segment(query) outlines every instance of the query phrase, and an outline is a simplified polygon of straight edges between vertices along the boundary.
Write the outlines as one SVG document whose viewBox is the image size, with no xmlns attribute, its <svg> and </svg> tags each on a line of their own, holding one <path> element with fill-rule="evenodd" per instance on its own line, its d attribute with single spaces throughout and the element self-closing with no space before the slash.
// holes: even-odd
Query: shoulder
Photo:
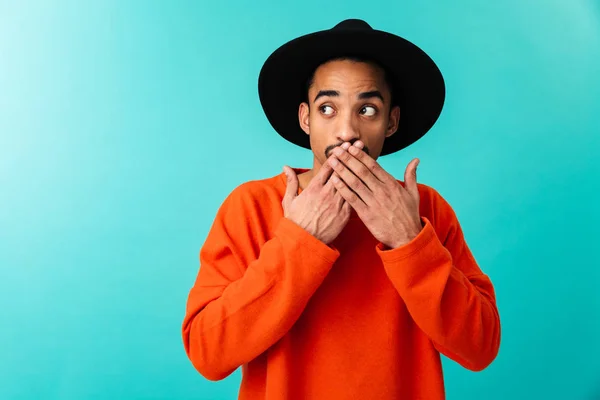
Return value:
<svg viewBox="0 0 600 400">
<path fill-rule="evenodd" d="M 246 181 L 239 184 L 232 189 L 227 198 L 230 199 L 234 199 L 238 201 L 262 200 L 266 197 L 278 196 L 281 192 L 282 187 L 285 191 L 285 182 L 282 178 L 281 174 L 276 175 L 264 178 Z"/>
<path fill-rule="evenodd" d="M 262 210 L 268 210 L 281 205 L 282 194 L 285 189 L 285 182 L 282 178 L 281 174 L 271 176 L 247 181 L 238 184 L 231 190 L 222 203 L 220 210 L 221 213 L 227 212 L 228 214 L 253 213 L 259 212 Z"/>
<path fill-rule="evenodd" d="M 431 186 L 423 183 L 417 183 L 420 199 L 420 204 L 421 208 L 431 208 L 431 211 L 440 212 L 444 212 L 453 211 L 449 203 L 442 195 L 438 190 Z M 403 187 L 404 183 L 402 180 L 396 179 Z"/>
<path fill-rule="evenodd" d="M 448 200 L 435 188 L 427 184 L 417 183 L 420 197 L 419 208 L 420 215 L 429 221 L 440 238 L 443 242 L 448 238 L 461 230 L 457 215 L 454 209 Z M 403 181 L 399 182 L 403 185 Z"/>
<path fill-rule="evenodd" d="M 435 188 L 426 184 L 418 183 L 420 199 L 422 205 L 431 207 L 435 213 L 446 213 L 450 212 L 453 213 L 452 207 L 446 198 Z"/>
</svg>

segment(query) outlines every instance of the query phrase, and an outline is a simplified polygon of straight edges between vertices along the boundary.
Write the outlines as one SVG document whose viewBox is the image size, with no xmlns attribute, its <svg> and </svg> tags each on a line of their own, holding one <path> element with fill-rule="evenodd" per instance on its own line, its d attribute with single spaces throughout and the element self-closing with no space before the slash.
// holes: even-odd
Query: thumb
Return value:
<svg viewBox="0 0 600 400">
<path fill-rule="evenodd" d="M 283 200 L 284 208 L 296 197 L 299 185 L 298 178 L 293 169 L 287 166 L 283 166 L 283 170 L 287 178 L 286 189 Z"/>
<path fill-rule="evenodd" d="M 405 177 L 404 175 L 405 183 L 405 189 L 413 195 L 418 195 L 418 190 L 416 172 L 417 167 L 420 162 L 420 159 L 413 159 L 408 165 L 405 171 Z"/>
</svg>

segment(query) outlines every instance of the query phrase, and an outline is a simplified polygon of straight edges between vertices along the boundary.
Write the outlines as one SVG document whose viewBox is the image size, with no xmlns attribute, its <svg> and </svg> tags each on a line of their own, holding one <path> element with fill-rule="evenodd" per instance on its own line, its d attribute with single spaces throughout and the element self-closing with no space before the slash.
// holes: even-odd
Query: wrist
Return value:
<svg viewBox="0 0 600 400">
<path fill-rule="evenodd" d="M 393 239 L 390 243 L 382 243 L 389 249 L 395 249 L 406 245 L 412 241 L 417 237 L 424 227 L 423 221 L 419 217 L 419 222 L 409 233 L 405 232 L 401 235 L 399 235 Z"/>
</svg>

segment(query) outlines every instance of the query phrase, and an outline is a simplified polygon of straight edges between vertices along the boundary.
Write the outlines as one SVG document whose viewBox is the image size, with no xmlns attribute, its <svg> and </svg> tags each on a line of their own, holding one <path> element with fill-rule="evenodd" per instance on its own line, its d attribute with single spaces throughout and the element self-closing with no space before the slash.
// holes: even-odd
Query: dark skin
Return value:
<svg viewBox="0 0 600 400">
<path fill-rule="evenodd" d="M 297 185 L 304 190 L 300 195 L 286 194 L 284 201 L 291 212 L 285 211 L 295 221 L 325 221 L 312 227 L 309 231 L 318 237 L 336 238 L 348 219 L 348 206 L 354 209 L 373 236 L 389 248 L 397 248 L 413 240 L 422 229 L 419 211 L 419 195 L 416 179 L 416 170 L 419 160 L 414 158 L 406 167 L 404 187 L 375 161 L 381 153 L 385 139 L 396 132 L 400 116 L 400 108 L 391 106 L 390 93 L 381 70 L 377 67 L 367 63 L 345 60 L 326 63 L 318 68 L 308 94 L 310 104 L 302 103 L 299 108 L 299 121 L 302 128 L 309 137 L 313 155 L 313 168 L 297 177 Z M 328 214 L 339 212 L 339 218 L 322 216 L 315 208 L 326 208 Z M 290 169 L 285 168 L 293 191 L 295 175 L 290 179 Z M 325 171 L 318 172 L 326 166 Z"/>
<path fill-rule="evenodd" d="M 353 143 L 360 139 L 371 157 L 377 159 L 382 149 L 385 138 L 391 136 L 397 128 L 401 110 L 397 107 L 390 111 L 390 93 L 383 76 L 383 71 L 369 64 L 350 61 L 333 61 L 320 66 L 315 72 L 313 82 L 308 92 L 309 104 L 305 102 L 299 106 L 299 124 L 310 139 L 310 143 L 314 156 L 312 170 L 300 176 L 301 185 L 308 182 L 325 162 L 332 149 L 340 146 L 345 142 Z"/>
</svg>

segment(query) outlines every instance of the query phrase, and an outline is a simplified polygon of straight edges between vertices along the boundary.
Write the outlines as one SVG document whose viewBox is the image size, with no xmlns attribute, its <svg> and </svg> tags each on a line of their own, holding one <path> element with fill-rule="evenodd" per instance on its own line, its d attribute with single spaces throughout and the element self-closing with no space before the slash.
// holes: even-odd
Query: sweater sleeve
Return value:
<svg viewBox="0 0 600 400">
<path fill-rule="evenodd" d="M 257 201 L 242 200 L 242 196 L 236 191 L 229 196 L 219 210 L 200 253 L 200 267 L 194 284 L 189 293 L 182 329 L 184 347 L 188 357 L 201 375 L 210 380 L 222 380 L 240 366 L 254 359 L 285 335 L 300 316 L 309 299 L 322 282 L 339 255 L 336 249 L 325 244 L 288 219 L 283 217 L 277 223 L 270 238 L 266 238 L 261 246 L 256 238 L 261 236 L 256 227 L 261 218 L 253 208 Z"/>
<path fill-rule="evenodd" d="M 409 243 L 397 249 L 386 249 L 382 243 L 378 244 L 377 249 L 389 278 L 403 299 L 414 321 L 430 338 L 438 351 L 471 371 L 482 371 L 496 358 L 500 343 L 500 322 L 493 285 L 490 279 L 480 269 L 466 243 L 460 226 L 455 214 L 446 201 L 435 191 L 433 201 L 434 216 L 441 238 L 429 219 L 422 217 L 424 227 L 418 236 Z"/>
</svg>

